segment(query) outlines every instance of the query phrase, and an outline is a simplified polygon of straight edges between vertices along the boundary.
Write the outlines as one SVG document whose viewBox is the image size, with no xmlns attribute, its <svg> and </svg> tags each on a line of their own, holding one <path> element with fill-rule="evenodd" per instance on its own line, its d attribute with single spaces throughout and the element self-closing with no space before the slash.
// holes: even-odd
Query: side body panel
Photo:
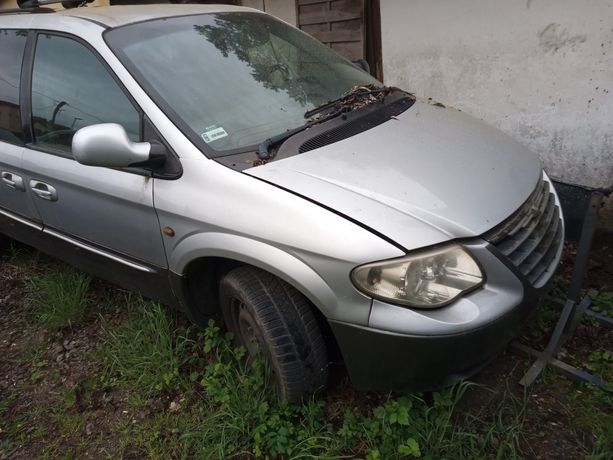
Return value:
<svg viewBox="0 0 613 460">
<path fill-rule="evenodd" d="M 153 205 L 153 180 L 149 177 L 119 170 L 80 165 L 69 153 L 43 146 L 42 141 L 27 145 L 23 155 L 22 166 L 26 173 L 25 182 L 33 194 L 33 201 L 45 227 L 51 229 L 61 237 L 75 238 L 154 266 L 163 268 L 167 265 L 158 221 Z M 61 34 L 45 35 L 39 34 L 37 40 L 30 40 L 29 59 L 25 60 L 22 82 L 22 110 L 29 111 L 33 106 L 34 96 L 55 106 L 51 120 L 40 118 L 38 123 L 42 130 L 41 139 L 48 137 L 49 132 L 62 145 L 71 140 L 53 135 L 70 132 L 70 117 L 74 117 L 73 126 L 79 120 L 78 113 L 91 123 L 110 112 L 108 107 L 121 107 L 130 112 L 132 120 L 138 122 L 139 110 L 122 91 L 122 86 L 114 77 L 112 70 L 103 68 L 107 65 L 88 44 L 87 35 L 80 37 L 68 28 Z M 96 76 L 86 73 L 79 76 L 79 68 L 74 66 L 71 73 L 62 74 L 63 67 L 54 63 L 53 55 L 63 49 L 70 49 L 78 54 L 76 61 L 98 69 Z M 105 90 L 114 102 L 120 101 L 120 105 L 105 106 L 106 101 L 92 93 L 96 88 Z M 46 76 L 56 83 L 35 90 L 33 81 L 43 82 Z M 68 109 L 68 118 L 60 123 L 63 109 Z M 100 34 L 100 26 L 93 25 L 93 36 Z M 34 125 L 35 118 L 28 111 L 27 118 Z M 78 78 L 93 78 L 93 83 Z M 84 100 L 92 106 L 82 106 Z M 37 16 L 37 20 L 43 20 L 45 16 Z M 73 48 L 60 48 L 69 44 Z M 33 30 L 38 30 L 34 20 Z"/>
<path fill-rule="evenodd" d="M 120 286 L 125 289 L 138 292 L 145 296 L 172 306 L 180 307 L 169 284 L 168 270 L 139 264 L 117 255 L 95 245 L 68 238 L 50 229 L 35 225 L 23 219 L 17 220 L 13 217 L 0 212 L 0 233 L 8 236 L 25 244 L 32 246 L 49 255 L 62 260 L 82 270 Z"/>
<path fill-rule="evenodd" d="M 31 193 L 27 185 L 26 175 L 22 168 L 22 157 L 24 149 L 23 147 L 0 141 L 0 213 L 10 213 L 19 217 L 25 218 L 26 221 L 40 221 L 39 216 L 35 208 L 31 198 Z"/>
<path fill-rule="evenodd" d="M 94 238 L 90 224 L 100 225 L 100 216 L 79 216 L 75 210 L 64 221 L 64 211 L 58 215 L 53 206 L 63 199 L 71 204 L 70 208 L 84 209 L 83 196 L 74 195 L 77 187 L 87 187 L 101 210 L 111 189 L 118 187 L 133 198 L 137 215 L 139 207 L 155 204 L 161 227 L 171 226 L 176 232 L 173 238 L 163 237 L 170 270 L 177 276 L 182 276 L 189 262 L 204 257 L 223 257 L 252 264 L 280 276 L 303 292 L 327 317 L 367 324 L 372 300 L 357 291 L 349 281 L 349 272 L 357 265 L 377 258 L 402 256 L 401 250 L 341 216 L 269 184 L 234 171 L 206 158 L 155 105 L 107 47 L 101 35 L 103 28 L 90 23 L 56 15 L 52 18 L 37 14 L 31 27 L 41 30 L 60 31 L 78 36 L 94 47 L 181 160 L 184 172 L 182 177 L 173 181 L 131 176 L 123 182 L 115 177 L 118 171 L 95 168 L 96 176 L 84 178 L 82 169 L 87 168 L 69 159 L 51 156 L 29 149 L 24 160 L 33 179 L 59 181 L 57 203 L 37 203 L 46 220 L 67 231 L 67 221 L 78 233 L 78 238 Z M 115 249 L 126 251 L 128 247 L 136 247 L 138 256 L 146 246 L 137 241 L 122 242 L 122 232 L 115 231 Z M 136 219 L 128 212 L 106 211 L 109 217 Z M 157 254 L 144 254 L 144 261 L 160 264 L 161 257 Z M 101 224 L 113 230 L 111 219 Z M 149 192 L 153 189 L 153 201 L 149 201 Z"/>
<path fill-rule="evenodd" d="M 32 181 L 42 182 L 55 188 L 58 200 L 52 201 L 36 196 L 34 200 L 45 226 L 74 237 L 91 242 L 130 257 L 158 267 L 166 267 L 166 259 L 164 254 L 161 233 L 153 205 L 153 179 L 113 169 L 84 166 L 71 159 L 54 155 L 29 148 L 25 151 L 23 164 L 28 184 Z"/>
<path fill-rule="evenodd" d="M 183 160 L 184 174 L 179 180 L 172 182 L 156 182 L 155 201 L 161 226 L 175 229 L 175 237 L 165 239 L 170 270 L 182 274 L 190 261 L 202 257 L 223 257 L 257 266 L 278 276 L 293 285 L 309 298 L 326 317 L 367 325 L 372 300 L 359 292 L 352 285 L 349 275 L 355 266 L 377 258 L 397 257 L 403 254 L 401 250 L 341 216 L 269 184 L 229 169 L 201 156 L 198 160 Z"/>
<path fill-rule="evenodd" d="M 178 305 L 170 286 L 166 260 L 158 222 L 153 205 L 153 178 L 110 169 L 87 167 L 79 164 L 67 155 L 58 155 L 36 150 L 30 145 L 23 147 L 0 142 L 0 170 L 18 174 L 23 181 L 24 191 L 17 191 L 4 185 L 5 181 L 0 181 L 0 232 L 107 280 L 170 305 Z M 90 22 L 54 15 L 12 15 L 6 18 L 0 16 L 0 29 L 4 19 L 10 19 L 10 27 L 31 30 L 57 31 L 74 35 L 87 42 L 92 38 L 99 37 L 103 28 Z M 24 125 L 29 130 L 30 119 L 28 96 L 30 90 L 32 45 L 31 40 L 23 63 L 21 100 Z M 54 188 L 56 199 L 48 200 L 33 192 L 32 181 L 46 183 Z"/>
</svg>

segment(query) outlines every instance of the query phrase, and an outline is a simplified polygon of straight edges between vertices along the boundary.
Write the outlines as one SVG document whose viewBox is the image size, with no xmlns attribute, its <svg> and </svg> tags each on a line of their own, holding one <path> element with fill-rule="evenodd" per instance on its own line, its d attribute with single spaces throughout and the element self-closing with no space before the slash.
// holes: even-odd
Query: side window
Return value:
<svg viewBox="0 0 613 460">
<path fill-rule="evenodd" d="M 0 30 L 0 141 L 10 142 L 16 144 L 23 144 L 23 138 L 22 125 L 20 113 L 19 100 L 20 77 L 24 51 L 27 37 L 27 31 L 23 30 Z"/>
<path fill-rule="evenodd" d="M 138 112 L 98 58 L 86 47 L 77 41 L 61 36 L 40 34 L 37 40 L 32 78 L 32 121 L 34 133 L 34 140 L 36 144 L 70 152 L 73 135 L 82 127 L 102 123 L 117 123 L 123 126 L 131 140 L 140 141 L 140 116 Z"/>
</svg>

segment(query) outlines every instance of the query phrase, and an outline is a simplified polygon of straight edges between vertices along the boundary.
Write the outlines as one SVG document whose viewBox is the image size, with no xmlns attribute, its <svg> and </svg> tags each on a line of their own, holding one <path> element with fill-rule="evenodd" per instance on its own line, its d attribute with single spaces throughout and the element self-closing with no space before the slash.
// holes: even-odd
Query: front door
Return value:
<svg viewBox="0 0 613 460">
<path fill-rule="evenodd" d="M 31 116 L 33 140 L 23 153 L 23 167 L 26 172 L 27 185 L 33 196 L 33 201 L 43 221 L 45 233 L 73 245 L 92 256 L 103 256 L 110 261 L 142 271 L 163 271 L 167 266 L 158 219 L 153 206 L 153 178 L 144 173 L 83 165 L 74 160 L 71 151 L 72 137 L 77 130 L 88 125 L 113 122 L 122 125 L 133 141 L 141 141 L 142 114 L 99 57 L 88 45 L 71 36 L 40 32 L 37 37 L 31 79 Z"/>
</svg>

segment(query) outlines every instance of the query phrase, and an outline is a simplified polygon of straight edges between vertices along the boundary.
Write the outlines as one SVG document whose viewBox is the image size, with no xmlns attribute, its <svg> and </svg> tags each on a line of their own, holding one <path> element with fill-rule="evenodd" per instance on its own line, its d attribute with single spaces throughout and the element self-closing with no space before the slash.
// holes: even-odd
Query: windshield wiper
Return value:
<svg viewBox="0 0 613 460">
<path fill-rule="evenodd" d="M 331 119 L 355 109 L 351 105 L 343 104 L 349 101 L 354 101 L 364 106 L 376 101 L 370 101 L 365 104 L 360 100 L 363 96 L 393 91 L 394 88 L 390 87 L 371 88 L 367 87 L 355 87 L 339 98 L 335 99 L 309 111 L 304 114 L 305 118 L 310 118 L 328 109 L 336 107 L 336 109 L 327 114 L 308 121 L 305 124 L 267 139 L 259 144 L 257 152 L 259 160 L 266 161 L 271 158 L 271 148 L 298 133 L 314 125 Z M 376 100 L 382 100 L 381 97 Z"/>
<path fill-rule="evenodd" d="M 347 110 L 340 109 L 316 120 L 306 122 L 305 124 L 293 129 L 284 132 L 267 139 L 259 144 L 257 152 L 258 158 L 261 160 L 269 160 L 271 157 L 271 147 L 280 143 L 300 132 L 316 124 L 318 124 L 336 117 L 343 113 Z"/>
<path fill-rule="evenodd" d="M 304 118 L 310 118 L 336 105 L 341 103 L 346 102 L 352 99 L 357 99 L 361 97 L 373 94 L 389 91 L 392 89 L 385 86 L 383 87 L 370 89 L 359 91 L 351 91 L 336 99 L 332 100 L 306 112 L 305 111 Z"/>
</svg>

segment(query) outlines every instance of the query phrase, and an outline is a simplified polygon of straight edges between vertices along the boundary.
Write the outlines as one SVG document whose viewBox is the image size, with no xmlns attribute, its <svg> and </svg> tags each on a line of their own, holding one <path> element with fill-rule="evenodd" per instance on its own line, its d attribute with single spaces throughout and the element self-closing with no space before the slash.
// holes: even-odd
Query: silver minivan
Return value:
<svg viewBox="0 0 613 460">
<path fill-rule="evenodd" d="M 448 385 L 479 370 L 507 344 L 542 295 L 560 260 L 564 236 L 560 205 L 552 185 L 536 156 L 501 132 L 457 110 L 385 85 L 299 30 L 260 11 L 231 6 L 149 5 L 88 8 L 0 15 L 0 232 L 62 259 L 96 275 L 181 310 L 199 326 L 221 312 L 228 328 L 251 354 L 261 350 L 268 361 L 280 397 L 294 401 L 326 385 L 331 359 L 341 356 L 353 384 L 360 389 L 428 390 Z"/>
</svg>

